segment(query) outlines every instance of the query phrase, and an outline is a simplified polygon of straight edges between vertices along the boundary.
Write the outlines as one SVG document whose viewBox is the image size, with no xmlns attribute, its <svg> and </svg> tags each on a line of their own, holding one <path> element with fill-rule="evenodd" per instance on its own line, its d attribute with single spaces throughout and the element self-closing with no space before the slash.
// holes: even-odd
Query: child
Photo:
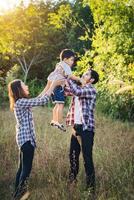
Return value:
<svg viewBox="0 0 134 200">
<path fill-rule="evenodd" d="M 20 152 L 19 168 L 17 173 L 16 176 L 15 189 L 14 200 L 24 199 L 22 200 L 28 199 L 29 193 L 27 189 L 27 180 L 29 176 L 31 171 L 34 152 L 36 145 L 35 136 L 35 132 L 32 113 L 31 107 L 38 106 L 46 104 L 49 100 L 49 98 L 55 86 L 59 85 L 63 82 L 61 81 L 53 81 L 49 90 L 47 90 L 46 94 L 43 94 L 43 92 L 41 97 L 32 98 L 28 98 L 29 93 L 28 86 L 24 84 L 21 80 L 15 80 L 11 82 L 10 82 L 8 86 L 9 97 L 10 103 L 10 109 L 14 112 L 17 124 L 16 127 L 16 139 Z"/>
<path fill-rule="evenodd" d="M 75 58 L 75 56 L 74 52 L 69 49 L 64 49 L 60 54 L 60 61 L 56 66 L 54 71 L 50 73 L 49 77 L 48 75 L 48 80 L 47 85 L 44 91 L 44 92 L 48 90 L 51 85 L 52 81 L 55 80 L 62 80 L 67 78 L 71 78 L 72 80 L 79 81 L 80 83 L 80 78 L 73 75 L 72 74 L 71 67 L 73 66 Z M 64 105 L 65 101 L 64 90 L 64 86 L 65 84 L 62 85 L 57 87 L 56 87 L 52 96 L 53 102 L 55 103 L 55 107 L 53 109 L 53 118 L 50 124 L 58 128 L 63 131 L 67 131 L 62 123 L 62 118 Z"/>
</svg>

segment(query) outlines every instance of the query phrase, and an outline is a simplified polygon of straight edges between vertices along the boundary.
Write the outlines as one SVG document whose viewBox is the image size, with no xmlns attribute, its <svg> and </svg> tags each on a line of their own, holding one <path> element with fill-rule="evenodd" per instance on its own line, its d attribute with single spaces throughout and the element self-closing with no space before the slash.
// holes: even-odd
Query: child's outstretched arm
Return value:
<svg viewBox="0 0 134 200">
<path fill-rule="evenodd" d="M 81 78 L 76 76 L 72 74 L 69 76 L 67 77 L 70 78 L 72 80 L 76 81 L 78 84 L 83 85 L 83 82 Z"/>
<path fill-rule="evenodd" d="M 80 81 L 80 78 L 72 74 L 67 77 L 69 78 L 76 81 Z"/>
</svg>

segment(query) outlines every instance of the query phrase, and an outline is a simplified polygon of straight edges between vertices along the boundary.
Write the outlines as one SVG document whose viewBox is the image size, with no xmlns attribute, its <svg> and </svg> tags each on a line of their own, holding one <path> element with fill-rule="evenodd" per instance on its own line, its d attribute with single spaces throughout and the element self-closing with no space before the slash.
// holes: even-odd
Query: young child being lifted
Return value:
<svg viewBox="0 0 134 200">
<path fill-rule="evenodd" d="M 44 90 L 45 90 L 45 92 L 49 89 L 52 83 L 52 81 L 57 80 L 66 80 L 67 78 L 71 78 L 71 79 L 76 81 L 81 82 L 80 78 L 73 75 L 72 72 L 71 67 L 73 66 L 75 59 L 75 54 L 72 50 L 68 49 L 65 49 L 61 51 L 60 56 L 60 62 L 56 64 L 55 70 L 52 72 L 50 74 L 47 79 L 48 81 L 46 86 Z M 54 126 L 65 132 L 66 130 L 63 124 L 62 125 L 63 111 L 65 101 L 64 88 L 65 84 L 59 86 L 58 86 L 57 86 L 54 91 L 52 97 L 52 99 L 55 104 L 54 108 L 53 109 L 53 115 L 51 123 L 50 122 L 51 126 Z"/>
</svg>

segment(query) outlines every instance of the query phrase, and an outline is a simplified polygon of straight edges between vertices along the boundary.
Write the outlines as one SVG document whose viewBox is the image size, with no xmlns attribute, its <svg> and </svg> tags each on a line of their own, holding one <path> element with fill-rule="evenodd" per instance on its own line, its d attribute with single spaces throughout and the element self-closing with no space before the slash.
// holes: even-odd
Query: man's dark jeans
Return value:
<svg viewBox="0 0 134 200">
<path fill-rule="evenodd" d="M 94 133 L 93 131 L 89 131 L 87 130 L 83 131 L 82 125 L 75 124 L 74 127 L 74 128 L 76 132 L 76 136 L 80 136 L 81 140 L 81 147 L 80 145 L 77 138 L 73 134 L 71 138 L 70 151 L 70 168 L 69 177 L 70 181 L 74 181 L 75 180 L 79 170 L 79 157 L 81 149 L 82 147 L 82 151 L 84 162 L 84 164 L 86 176 L 86 182 L 88 187 L 94 187 L 95 185 L 95 173 L 94 166 L 93 162 L 92 153 L 94 138 Z"/>
<path fill-rule="evenodd" d="M 17 189 L 17 188 L 20 184 L 23 185 L 25 181 L 26 181 L 30 174 L 32 166 L 32 163 L 34 155 L 34 151 L 35 147 L 34 149 L 33 144 L 32 146 L 29 140 L 28 142 L 24 143 L 21 148 L 20 152 L 20 156 L 19 165 L 18 171 L 16 175 L 15 190 Z"/>
</svg>

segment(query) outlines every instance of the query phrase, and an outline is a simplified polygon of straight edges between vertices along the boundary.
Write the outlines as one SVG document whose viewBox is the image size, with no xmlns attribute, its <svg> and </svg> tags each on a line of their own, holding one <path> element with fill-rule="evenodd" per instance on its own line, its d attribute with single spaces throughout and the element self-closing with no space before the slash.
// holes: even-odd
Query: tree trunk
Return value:
<svg viewBox="0 0 134 200">
<path fill-rule="evenodd" d="M 25 73 L 24 78 L 24 83 L 26 83 L 28 74 L 28 69 Z"/>
</svg>

